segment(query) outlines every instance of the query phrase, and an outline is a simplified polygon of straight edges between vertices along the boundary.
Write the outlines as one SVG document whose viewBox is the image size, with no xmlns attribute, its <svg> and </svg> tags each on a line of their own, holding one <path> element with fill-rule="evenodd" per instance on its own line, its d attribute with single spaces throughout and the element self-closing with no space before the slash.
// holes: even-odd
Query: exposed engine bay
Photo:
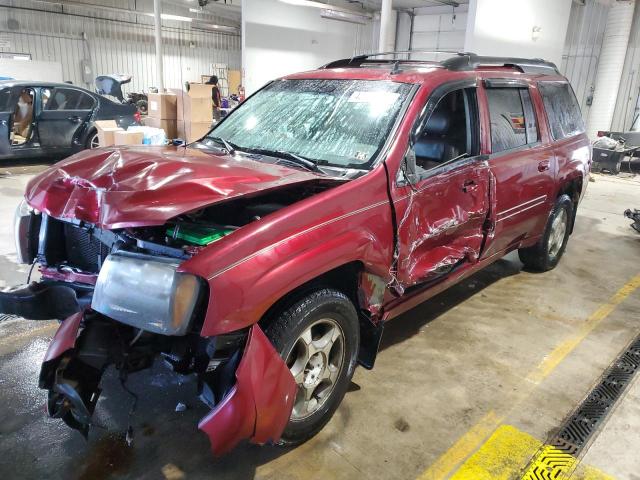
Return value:
<svg viewBox="0 0 640 480">
<path fill-rule="evenodd" d="M 202 249 L 242 228 L 294 203 L 332 186 L 333 182 L 300 185 L 221 203 L 178 216 L 164 225 L 106 230 L 76 219 L 58 219 L 35 211 L 23 203 L 16 214 L 16 231 L 22 238 L 17 244 L 22 263 L 39 264 L 42 281 L 13 291 L 13 296 L 0 296 L 1 309 L 33 319 L 66 319 L 59 332 L 67 336 L 56 343 L 68 346 L 68 350 L 49 352 L 42 367 L 39 386 L 48 391 L 48 413 L 87 436 L 100 392 L 100 379 L 111 364 L 117 369 L 123 388 L 129 374 L 151 367 L 158 355 L 175 372 L 183 375 L 196 374 L 198 378 L 198 393 L 203 402 L 213 409 L 229 394 L 236 384 L 237 371 L 253 327 L 228 334 L 205 338 L 200 335 L 209 295 L 205 279 L 177 271 L 181 262 L 194 256 Z M 26 314 L 23 306 L 27 304 L 43 306 Z"/>
</svg>

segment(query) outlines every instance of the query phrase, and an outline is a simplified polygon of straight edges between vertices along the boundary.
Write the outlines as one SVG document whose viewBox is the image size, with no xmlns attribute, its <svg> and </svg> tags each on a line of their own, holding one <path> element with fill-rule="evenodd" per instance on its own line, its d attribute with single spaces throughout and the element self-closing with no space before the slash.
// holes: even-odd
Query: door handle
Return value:
<svg viewBox="0 0 640 480">
<path fill-rule="evenodd" d="M 470 180 L 465 180 L 463 184 L 462 189 L 465 193 L 470 193 L 468 192 L 474 191 L 478 188 L 478 184 L 474 181 L 476 180 L 468 179 Z"/>
<path fill-rule="evenodd" d="M 79 123 L 81 122 L 81 118 L 78 116 L 71 116 L 66 119 L 74 123 Z"/>
<path fill-rule="evenodd" d="M 538 167 L 538 171 L 541 172 L 546 171 L 544 170 L 549 170 L 550 166 L 550 161 L 547 160 L 539 162 Z"/>
</svg>

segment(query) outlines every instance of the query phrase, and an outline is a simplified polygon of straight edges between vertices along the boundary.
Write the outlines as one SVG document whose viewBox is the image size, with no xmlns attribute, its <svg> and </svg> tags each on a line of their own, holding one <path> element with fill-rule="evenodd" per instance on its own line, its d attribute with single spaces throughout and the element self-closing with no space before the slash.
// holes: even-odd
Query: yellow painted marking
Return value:
<svg viewBox="0 0 640 480">
<path fill-rule="evenodd" d="M 587 320 L 577 333 L 577 334 L 566 340 L 555 348 L 550 354 L 546 356 L 536 369 L 529 373 L 527 379 L 535 384 L 539 383 L 551 373 L 564 359 L 570 353 L 609 315 L 613 312 L 618 305 L 640 286 L 640 275 L 637 275 L 628 282 L 605 303 L 598 308 Z"/>
<path fill-rule="evenodd" d="M 507 480 L 519 478 L 523 467 L 535 456 L 536 457 L 521 480 L 556 479 L 567 478 L 574 470 L 578 462 L 577 458 L 559 451 L 550 445 L 543 445 L 541 441 L 526 433 L 510 425 L 500 425 L 489 438 L 452 476 L 450 480 Z M 577 470 L 571 478 L 575 480 L 613 480 L 610 476 L 593 467 L 583 466 Z"/>
<path fill-rule="evenodd" d="M 533 370 L 527 376 L 529 388 L 520 389 L 518 396 L 514 401 L 508 413 L 518 408 L 520 403 L 527 398 L 533 389 L 554 371 L 557 366 L 577 347 L 596 326 L 615 310 L 615 308 L 640 286 L 640 273 L 630 280 L 621 288 L 605 303 L 600 306 L 587 320 L 576 335 L 565 341 L 557 347 Z M 434 463 L 419 476 L 417 480 L 440 480 L 448 477 L 454 469 L 482 445 L 482 441 L 499 427 L 506 415 L 498 415 L 495 411 L 491 411 L 461 437 Z M 605 478 L 607 477 L 594 477 L 594 479 Z M 532 456 L 536 452 L 531 452 Z"/>
<path fill-rule="evenodd" d="M 500 425 L 491 436 L 454 474 L 451 480 L 509 480 L 513 477 L 514 472 L 518 472 L 522 469 L 541 446 L 541 442 L 529 435 L 509 425 Z"/>
<path fill-rule="evenodd" d="M 443 455 L 439 459 L 420 475 L 419 480 L 433 480 L 442 479 L 467 457 L 476 450 L 489 435 L 498 427 L 504 418 L 497 415 L 494 411 L 490 411 L 475 425 L 470 429 Z"/>
</svg>

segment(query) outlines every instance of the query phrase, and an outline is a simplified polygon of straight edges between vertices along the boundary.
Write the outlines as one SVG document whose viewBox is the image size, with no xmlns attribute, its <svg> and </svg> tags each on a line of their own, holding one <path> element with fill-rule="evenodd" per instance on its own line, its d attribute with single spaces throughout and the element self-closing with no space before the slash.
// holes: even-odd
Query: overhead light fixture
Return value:
<svg viewBox="0 0 640 480">
<path fill-rule="evenodd" d="M 226 25 L 221 25 L 208 23 L 194 19 L 192 21 L 192 28 L 194 29 L 224 33 L 228 33 L 237 34 L 239 30 L 235 27 Z"/>
<path fill-rule="evenodd" d="M 329 10 L 335 12 L 340 12 L 353 15 L 359 16 L 367 19 L 371 19 L 372 17 L 370 14 L 336 6 L 325 3 L 312 0 L 279 0 L 280 2 L 292 5 L 323 9 L 324 10 Z"/>
<path fill-rule="evenodd" d="M 169 20 L 187 22 L 191 22 L 194 20 L 190 17 L 182 16 L 178 15 L 166 14 L 162 13 L 161 15 L 161 19 L 165 20 Z M 154 13 L 144 13 L 144 15 L 152 17 L 154 17 Z"/>
<path fill-rule="evenodd" d="M 368 22 L 369 18 L 365 16 L 357 14 L 348 13 L 336 10 L 328 9 L 323 9 L 321 12 L 321 17 L 328 19 L 364 25 Z"/>
</svg>

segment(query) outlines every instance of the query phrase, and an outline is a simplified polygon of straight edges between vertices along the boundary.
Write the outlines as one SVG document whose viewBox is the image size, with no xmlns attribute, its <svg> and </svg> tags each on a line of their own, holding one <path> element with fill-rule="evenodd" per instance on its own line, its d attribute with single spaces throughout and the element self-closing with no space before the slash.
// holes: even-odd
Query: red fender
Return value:
<svg viewBox="0 0 640 480">
<path fill-rule="evenodd" d="M 74 348 L 81 322 L 84 315 L 84 311 L 76 313 L 64 320 L 59 327 L 50 344 L 44 358 L 43 363 L 59 357 L 66 351 Z"/>
<path fill-rule="evenodd" d="M 205 417 L 199 423 L 198 428 L 208 434 L 214 455 L 221 455 L 233 449 L 241 440 L 248 439 L 253 443 L 261 444 L 279 440 L 290 417 L 297 389 L 296 384 L 288 368 L 258 325 L 251 327 L 244 352 L 236 373 L 236 385 L 219 404 Z"/>
</svg>

